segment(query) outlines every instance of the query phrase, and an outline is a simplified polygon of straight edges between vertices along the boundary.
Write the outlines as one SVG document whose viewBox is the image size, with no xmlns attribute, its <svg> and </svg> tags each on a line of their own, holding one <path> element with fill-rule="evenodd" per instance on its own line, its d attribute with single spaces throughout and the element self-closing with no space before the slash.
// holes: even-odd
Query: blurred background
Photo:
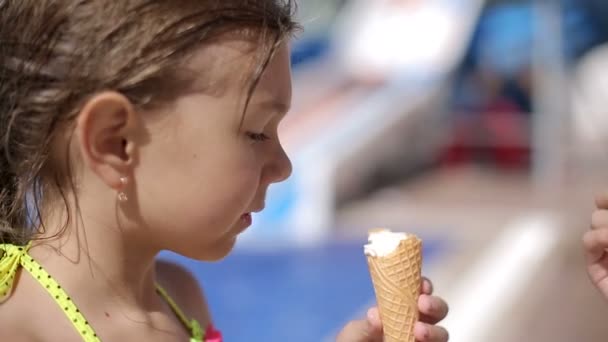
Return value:
<svg viewBox="0 0 608 342">
<path fill-rule="evenodd" d="M 294 165 L 293 177 L 270 191 L 265 212 L 254 218 L 255 224 L 242 238 L 234 254 L 218 264 L 200 264 L 166 253 L 193 270 L 204 287 L 216 324 L 225 330 L 226 341 L 329 342 L 347 321 L 360 317 L 375 299 L 362 248 L 369 228 L 382 227 L 415 233 L 424 239 L 424 273 L 433 279 L 438 294 L 450 302 L 451 314 L 445 322 L 454 342 L 573 341 L 606 341 L 608 337 L 608 308 L 586 279 L 579 237 L 588 229 L 594 194 L 608 189 L 608 44 L 608 0 L 300 0 L 298 17 L 306 30 L 293 41 L 294 105 L 282 128 L 282 138 Z"/>
</svg>

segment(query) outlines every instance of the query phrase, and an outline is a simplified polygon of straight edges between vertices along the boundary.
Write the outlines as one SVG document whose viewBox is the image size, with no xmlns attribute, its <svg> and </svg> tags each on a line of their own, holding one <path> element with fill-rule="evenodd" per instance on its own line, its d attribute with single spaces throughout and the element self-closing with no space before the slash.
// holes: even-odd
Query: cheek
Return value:
<svg viewBox="0 0 608 342">
<path fill-rule="evenodd" d="M 190 234 L 196 231 L 201 235 L 200 239 L 211 238 L 223 234 L 249 209 L 259 187 L 261 175 L 261 167 L 247 146 L 231 141 L 217 141 L 212 145 L 177 144 L 171 149 L 158 149 L 142 157 L 142 177 L 147 185 L 142 188 L 140 199 L 146 202 L 142 209 L 148 225 L 161 228 L 171 226 L 173 234 L 179 231 Z"/>
<path fill-rule="evenodd" d="M 227 164 L 222 164 L 226 167 L 220 167 L 219 163 L 217 168 L 206 169 L 199 177 L 197 181 L 189 186 L 184 188 L 184 200 L 188 203 L 187 207 L 194 206 L 188 210 L 194 217 L 200 214 L 199 219 L 208 220 L 208 224 L 217 228 L 226 226 L 226 224 L 230 225 L 242 215 L 249 207 L 258 190 L 260 177 L 258 172 L 253 168 L 248 168 L 237 163 L 233 168 L 229 168 Z"/>
</svg>

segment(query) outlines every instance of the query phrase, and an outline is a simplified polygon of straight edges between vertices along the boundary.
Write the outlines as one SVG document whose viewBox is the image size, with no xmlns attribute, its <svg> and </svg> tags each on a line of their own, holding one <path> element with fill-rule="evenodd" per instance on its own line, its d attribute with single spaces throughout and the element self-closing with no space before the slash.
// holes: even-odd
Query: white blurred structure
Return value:
<svg viewBox="0 0 608 342">
<path fill-rule="evenodd" d="M 606 142 L 608 142 L 608 44 L 596 48 L 587 54 L 581 61 L 575 72 L 572 89 L 572 102 L 574 135 L 581 153 L 592 157 L 600 155 L 606 156 Z"/>
<path fill-rule="evenodd" d="M 562 13 L 563 9 L 559 1 L 534 0 L 535 23 L 534 30 L 533 65 L 534 93 L 534 108 L 532 128 L 532 175 L 534 184 L 539 194 L 547 194 L 549 190 L 559 186 L 564 181 L 566 164 L 569 155 L 566 150 L 568 141 L 568 108 L 569 104 L 568 81 L 566 73 L 564 50 L 564 25 Z"/>
<path fill-rule="evenodd" d="M 483 1 L 467 1 L 465 8 L 458 9 L 459 1 L 403 1 L 387 0 L 381 1 L 353 0 L 342 13 L 342 19 L 335 36 L 338 51 L 342 64 L 348 72 L 357 75 L 373 73 L 386 77 L 400 73 L 433 74 L 450 72 L 466 48 L 471 29 L 475 22 L 477 8 Z"/>
</svg>

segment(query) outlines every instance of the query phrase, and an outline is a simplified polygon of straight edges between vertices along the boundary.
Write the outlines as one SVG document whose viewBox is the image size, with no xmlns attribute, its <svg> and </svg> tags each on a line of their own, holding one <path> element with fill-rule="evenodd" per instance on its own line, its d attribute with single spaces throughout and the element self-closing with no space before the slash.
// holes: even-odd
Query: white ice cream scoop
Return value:
<svg viewBox="0 0 608 342">
<path fill-rule="evenodd" d="M 364 252 L 366 256 L 383 257 L 388 255 L 395 251 L 402 241 L 414 236 L 409 234 L 401 232 L 393 232 L 387 229 L 379 229 L 370 232 L 368 239 L 369 243 L 364 246 Z"/>
</svg>

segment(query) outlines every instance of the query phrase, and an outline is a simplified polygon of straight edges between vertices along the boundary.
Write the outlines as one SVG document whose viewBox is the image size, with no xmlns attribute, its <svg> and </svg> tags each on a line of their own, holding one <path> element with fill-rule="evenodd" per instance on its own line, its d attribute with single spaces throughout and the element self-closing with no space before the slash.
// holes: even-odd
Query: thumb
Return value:
<svg viewBox="0 0 608 342">
<path fill-rule="evenodd" d="M 349 322 L 337 337 L 336 342 L 382 342 L 382 329 L 378 309 L 376 308 L 371 308 L 367 313 L 367 318 L 364 320 L 358 320 Z"/>
</svg>

